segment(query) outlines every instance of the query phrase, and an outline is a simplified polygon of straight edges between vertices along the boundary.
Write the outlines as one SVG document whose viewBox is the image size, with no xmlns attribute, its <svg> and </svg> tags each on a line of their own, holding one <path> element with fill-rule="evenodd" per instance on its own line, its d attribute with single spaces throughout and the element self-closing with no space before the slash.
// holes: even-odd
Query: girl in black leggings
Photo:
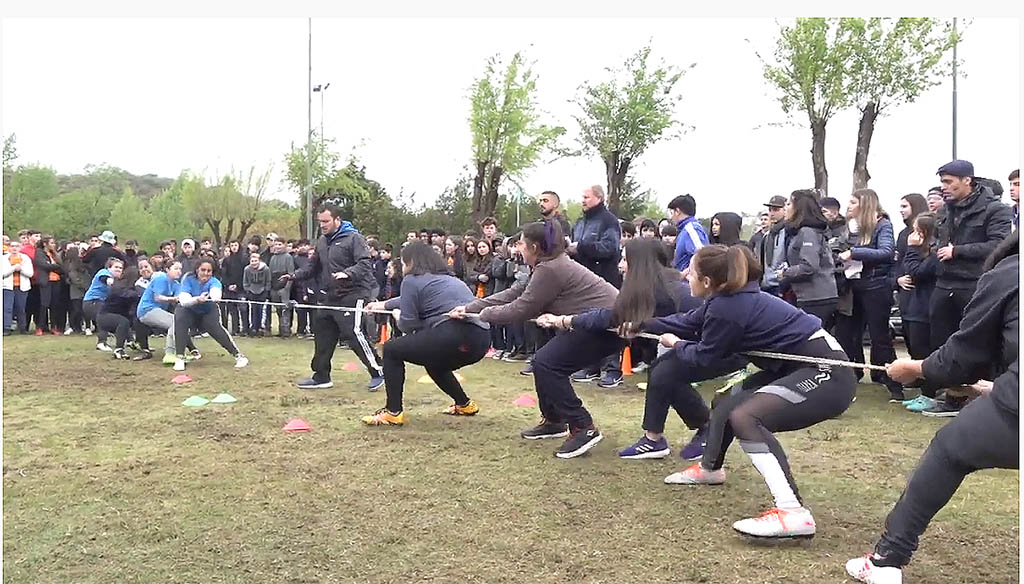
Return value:
<svg viewBox="0 0 1024 584">
<path fill-rule="evenodd" d="M 724 460 L 726 450 L 735 437 L 763 477 L 776 503 L 772 509 L 758 517 L 735 522 L 732 527 L 743 534 L 760 537 L 806 537 L 815 534 L 815 520 L 801 502 L 785 453 L 773 433 L 803 429 L 841 414 L 849 407 L 855 392 L 855 374 L 849 369 L 788 361 L 751 358 L 762 371 L 746 379 L 739 390 L 717 403 L 711 414 L 706 446 L 701 462 L 665 478 L 667 484 L 721 484 L 725 481 Z M 661 334 L 660 344 L 671 348 L 685 370 L 712 369 L 744 352 L 756 350 L 847 360 L 838 342 L 822 329 L 820 319 L 788 304 L 781 299 L 759 290 L 760 269 L 746 246 L 715 246 L 703 247 L 693 258 L 688 277 L 693 294 L 707 299 L 702 307 L 687 313 L 648 320 L 641 325 L 641 330 Z"/>
<path fill-rule="evenodd" d="M 424 366 L 429 377 L 455 402 L 442 413 L 451 415 L 472 416 L 480 409 L 466 394 L 453 372 L 457 369 L 481 361 L 490 346 L 489 324 L 477 320 L 462 321 L 449 319 L 447 313 L 455 307 L 471 302 L 475 298 L 465 283 L 449 274 L 447 263 L 426 244 L 414 242 L 402 249 L 401 256 L 403 274 L 401 295 L 384 302 L 372 302 L 366 306 L 370 309 L 399 309 L 398 327 L 406 334 L 383 344 L 382 362 L 387 398 L 385 407 L 361 420 L 368 425 L 404 425 L 406 421 L 402 401 L 405 378 L 405 363 L 412 363 Z"/>
</svg>

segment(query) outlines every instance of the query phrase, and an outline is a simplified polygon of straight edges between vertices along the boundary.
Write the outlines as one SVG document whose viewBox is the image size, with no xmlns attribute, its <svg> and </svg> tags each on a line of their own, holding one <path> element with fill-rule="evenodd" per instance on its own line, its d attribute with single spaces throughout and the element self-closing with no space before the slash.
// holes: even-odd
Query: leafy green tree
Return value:
<svg viewBox="0 0 1024 584">
<path fill-rule="evenodd" d="M 180 240 L 185 236 L 194 234 L 195 226 L 188 218 L 187 212 L 182 201 L 181 186 L 180 180 L 174 182 L 167 190 L 153 198 L 150 202 L 148 210 L 157 221 L 157 225 L 154 233 L 159 240 L 170 239 Z"/>
<path fill-rule="evenodd" d="M 828 173 L 825 161 L 826 125 L 833 115 L 852 104 L 847 75 L 847 63 L 852 57 L 854 44 L 851 40 L 850 22 L 839 18 L 797 18 L 794 25 L 781 27 L 772 62 L 767 61 L 759 55 L 762 63 L 764 76 L 779 92 L 778 99 L 783 110 L 789 117 L 800 111 L 805 115 L 812 134 L 811 158 L 816 188 L 827 194 L 828 184 Z"/>
<path fill-rule="evenodd" d="M 671 130 L 682 130 L 681 124 L 673 118 L 675 108 L 681 98 L 681 94 L 672 92 L 685 71 L 663 63 L 656 66 L 649 63 L 651 48 L 647 46 L 628 58 L 620 69 L 608 68 L 611 79 L 596 84 L 584 83 L 581 87 L 582 95 L 574 101 L 582 110 L 582 115 L 575 116 L 580 128 L 580 141 L 583 153 L 596 153 L 603 161 L 606 170 L 608 207 L 613 213 L 620 214 L 622 205 L 622 189 L 632 162 L 652 145 L 663 138 L 676 138 L 680 133 Z"/>
<path fill-rule="evenodd" d="M 141 249 L 156 250 L 160 240 L 157 230 L 157 221 L 132 190 L 129 188 L 124 191 L 121 198 L 112 208 L 107 226 L 116 234 L 121 242 L 133 239 L 139 241 Z"/>
<path fill-rule="evenodd" d="M 36 223 L 36 228 L 59 237 L 81 236 L 106 229 L 113 208 L 117 201 L 115 198 L 105 195 L 95 188 L 90 188 L 62 194 L 55 199 L 52 205 L 46 207 L 46 211 Z"/>
<path fill-rule="evenodd" d="M 215 245 L 219 247 L 227 240 L 244 238 L 251 226 L 256 222 L 269 179 L 270 169 L 258 174 L 254 166 L 246 173 L 230 173 L 219 178 L 216 183 L 208 185 L 201 177 L 186 173 L 180 178 L 182 203 L 191 221 L 197 226 L 207 227 Z"/>
<path fill-rule="evenodd" d="M 946 57 L 959 38 L 949 23 L 933 18 L 843 18 L 851 35 L 852 57 L 847 63 L 850 96 L 861 113 L 859 124 L 853 173 L 853 189 L 866 188 L 870 179 L 867 164 L 870 146 L 877 119 L 893 108 L 905 103 L 912 103 L 924 92 L 943 81 L 950 71 Z"/>
<path fill-rule="evenodd" d="M 42 228 L 36 227 L 50 212 L 58 193 L 57 175 L 52 168 L 35 165 L 25 165 L 11 171 L 9 179 L 5 176 L 3 200 L 3 230 L 8 233 L 25 228 Z"/>
<path fill-rule="evenodd" d="M 499 190 L 506 177 L 520 177 L 536 165 L 543 153 L 553 148 L 557 140 L 564 132 L 564 128 L 547 126 L 540 121 L 541 115 L 536 102 L 536 77 L 521 53 L 517 53 L 504 65 L 498 55 L 487 60 L 484 74 L 473 83 L 470 92 L 471 111 L 469 121 L 472 138 L 472 150 L 475 174 L 472 195 L 472 219 L 477 225 L 486 217 L 494 214 L 498 202 Z"/>
<path fill-rule="evenodd" d="M 340 157 L 333 149 L 334 139 L 318 139 L 315 129 L 311 135 L 311 141 L 308 152 L 305 144 L 291 144 L 289 151 L 285 156 L 286 173 L 285 182 L 298 194 L 299 204 L 299 231 L 305 235 L 307 223 L 313 219 L 313 209 L 308 209 L 305 195 L 307 183 L 306 164 L 307 157 L 310 159 L 313 201 L 317 201 L 323 197 L 329 187 L 328 183 L 335 174 Z"/>
</svg>

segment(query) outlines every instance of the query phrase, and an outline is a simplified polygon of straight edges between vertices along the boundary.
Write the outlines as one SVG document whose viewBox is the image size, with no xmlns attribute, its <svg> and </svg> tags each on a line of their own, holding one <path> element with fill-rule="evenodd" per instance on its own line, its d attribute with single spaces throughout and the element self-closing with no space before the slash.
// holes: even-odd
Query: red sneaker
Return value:
<svg viewBox="0 0 1024 584">
<path fill-rule="evenodd" d="M 42 336 L 44 335 L 44 331 L 41 329 L 36 329 L 34 333 L 35 336 Z"/>
</svg>

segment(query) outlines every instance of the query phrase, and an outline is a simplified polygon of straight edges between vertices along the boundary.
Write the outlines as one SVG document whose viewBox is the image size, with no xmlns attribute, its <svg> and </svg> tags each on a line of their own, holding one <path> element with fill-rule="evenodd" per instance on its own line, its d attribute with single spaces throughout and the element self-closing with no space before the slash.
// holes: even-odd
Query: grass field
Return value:
<svg viewBox="0 0 1024 584">
<path fill-rule="evenodd" d="M 727 483 L 720 487 L 669 487 L 661 479 L 682 466 L 678 458 L 661 461 L 619 461 L 614 451 L 638 438 L 643 399 L 632 377 L 625 387 L 607 391 L 588 384 L 578 390 L 607 438 L 587 456 L 569 461 L 553 457 L 556 441 L 525 442 L 517 432 L 538 420 L 537 410 L 513 406 L 516 396 L 532 390 L 532 379 L 517 374 L 522 365 L 487 360 L 463 371 L 468 392 L 483 408 L 477 417 L 456 419 L 438 413 L 448 402 L 435 386 L 415 383 L 423 370 L 410 367 L 405 402 L 411 425 L 400 428 L 365 428 L 357 419 L 383 405 L 383 393 L 367 393 L 365 372 L 342 372 L 340 366 L 355 359 L 347 350 L 336 353 L 334 389 L 302 393 L 292 382 L 307 374 L 312 342 L 239 339 L 252 364 L 236 372 L 229 357 L 209 339 L 198 340 L 205 357 L 188 368 L 194 382 L 180 387 L 169 382 L 175 374 L 157 362 L 117 362 L 93 349 L 94 338 L 12 337 L 3 341 L 3 579 L 10 583 L 239 582 L 632 582 L 813 583 L 846 581 L 844 560 L 870 551 L 918 456 L 944 421 L 910 415 L 887 403 L 881 386 L 861 386 L 857 402 L 839 419 L 781 436 L 803 496 L 818 522 L 818 536 L 809 542 L 757 545 L 734 534 L 730 523 L 771 506 L 764 483 L 737 446 L 729 450 Z M 988 470 L 969 477 L 926 534 L 905 581 L 936 583 L 1018 582 L 1018 472 Z M 192 409 L 179 405 L 190 394 L 209 396 L 228 391 L 240 400 L 236 404 Z M 306 434 L 285 434 L 280 428 L 293 416 L 307 420 L 314 429 Z M 675 451 L 689 434 L 673 415 L 668 431 Z"/>
</svg>

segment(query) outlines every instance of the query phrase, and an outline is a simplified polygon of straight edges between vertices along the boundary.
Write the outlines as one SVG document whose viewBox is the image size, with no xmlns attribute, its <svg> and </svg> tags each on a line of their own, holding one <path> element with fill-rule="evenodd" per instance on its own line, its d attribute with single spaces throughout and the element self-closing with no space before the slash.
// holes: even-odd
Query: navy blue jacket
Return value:
<svg viewBox="0 0 1024 584">
<path fill-rule="evenodd" d="M 760 291 L 758 282 L 751 282 L 735 293 L 713 295 L 700 307 L 693 311 L 648 320 L 643 323 L 642 329 L 655 334 L 672 333 L 686 340 L 677 343 L 674 348 L 677 357 L 690 367 L 701 369 L 715 366 L 741 352 L 752 350 L 761 350 L 797 354 L 807 342 L 810 336 L 821 329 L 821 320 L 793 306 L 776 296 Z M 751 359 L 763 370 L 783 371 L 789 364 L 775 360 Z"/>
<path fill-rule="evenodd" d="M 621 230 L 618 219 L 609 211 L 603 202 L 583 212 L 583 216 L 577 221 L 572 233 L 572 240 L 577 243 L 576 253 L 573 258 L 606 281 L 617 287 L 622 283 L 618 268 L 620 257 L 620 248 Z"/>
<path fill-rule="evenodd" d="M 914 322 L 930 322 L 930 300 L 935 289 L 939 263 L 934 246 L 926 258 L 917 247 L 908 246 L 902 263 L 905 274 L 911 277 L 915 288 L 905 292 L 907 296 L 905 308 L 901 298 L 901 316 L 903 321 Z"/>
<path fill-rule="evenodd" d="M 939 248 L 949 244 L 954 245 L 953 258 L 940 263 L 937 287 L 944 289 L 970 289 L 974 287 L 982 273 L 982 266 L 988 256 L 1012 231 L 1013 213 L 1009 206 L 1004 205 L 988 186 L 978 184 L 967 198 L 960 201 L 949 201 L 937 212 L 936 229 Z"/>
<path fill-rule="evenodd" d="M 892 224 L 888 218 L 882 217 L 876 224 L 870 243 L 865 246 L 859 244 L 860 235 L 850 235 L 852 259 L 863 262 L 863 271 L 859 280 L 851 280 L 852 287 L 863 290 L 883 287 L 890 288 L 889 276 L 895 256 L 895 242 Z"/>
<path fill-rule="evenodd" d="M 689 312 L 703 305 L 703 300 L 691 294 L 689 286 L 685 281 L 677 279 L 672 281 L 672 290 L 667 291 L 661 286 L 655 287 L 655 317 L 669 316 L 673 314 Z M 613 327 L 614 309 L 595 309 L 573 317 L 572 325 L 574 329 L 594 331 L 602 331 Z"/>
</svg>

